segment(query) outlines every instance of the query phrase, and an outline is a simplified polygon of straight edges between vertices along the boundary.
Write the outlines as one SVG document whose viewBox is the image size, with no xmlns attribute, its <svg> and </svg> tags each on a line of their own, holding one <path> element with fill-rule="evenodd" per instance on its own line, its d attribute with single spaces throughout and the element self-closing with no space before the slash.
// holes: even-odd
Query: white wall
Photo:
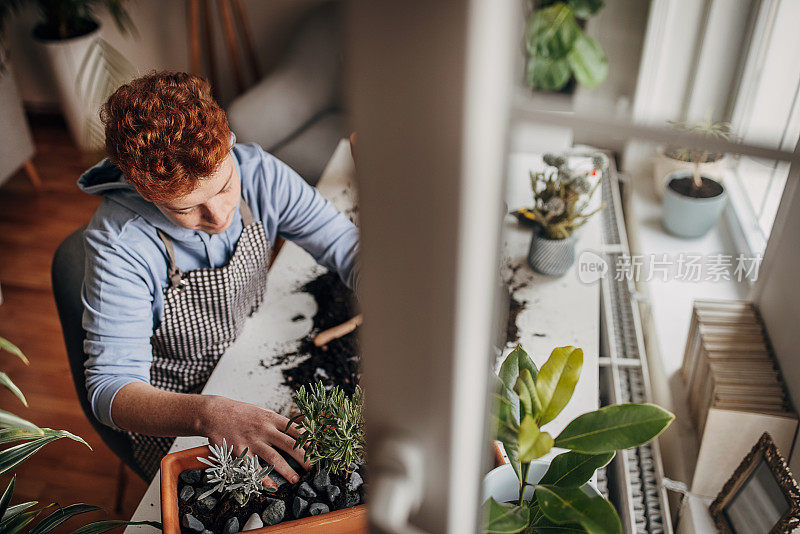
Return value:
<svg viewBox="0 0 800 534">
<path fill-rule="evenodd" d="M 124 54 L 143 74 L 153 69 L 188 70 L 189 62 L 186 1 L 138 0 L 126 4 L 138 31 L 138 37 L 121 35 L 110 17 L 104 12 L 100 18 L 103 38 Z M 57 109 L 57 95 L 44 62 L 31 38 L 31 31 L 39 16 L 30 4 L 8 27 L 8 43 L 21 96 L 30 108 Z M 323 0 L 244 0 L 244 5 L 257 57 L 264 73 L 272 66 L 288 40 L 290 32 L 307 9 Z M 215 0 L 211 2 L 219 86 L 217 90 L 223 102 L 228 102 L 236 92 Z M 240 56 L 241 65 L 245 65 L 244 59 Z"/>
</svg>

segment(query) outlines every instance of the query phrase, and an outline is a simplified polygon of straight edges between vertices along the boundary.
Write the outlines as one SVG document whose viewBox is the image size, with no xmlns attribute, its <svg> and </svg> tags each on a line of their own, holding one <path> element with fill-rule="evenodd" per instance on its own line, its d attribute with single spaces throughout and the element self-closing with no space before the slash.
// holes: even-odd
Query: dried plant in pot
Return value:
<svg viewBox="0 0 800 534">
<path fill-rule="evenodd" d="M 663 193 L 663 223 L 666 230 L 675 236 L 692 238 L 703 236 L 716 224 L 727 202 L 727 193 L 722 182 L 724 155 L 691 148 L 680 148 L 667 151 L 671 158 L 690 164 L 691 168 L 675 170 L 664 177 L 660 189 Z M 674 123 L 678 128 L 685 131 L 728 140 L 736 138 L 730 129 L 730 124 L 725 122 L 713 123 L 709 116 L 705 121 L 693 123 Z M 717 166 L 712 169 L 709 165 L 713 164 Z"/>
<path fill-rule="evenodd" d="M 514 214 L 520 222 L 533 228 L 533 233 L 528 258 L 529 266 L 538 273 L 553 276 L 560 276 L 567 272 L 575 261 L 575 232 L 585 224 L 591 216 L 598 212 L 604 206 L 592 207 L 592 199 L 602 180 L 602 174 L 608 167 L 607 156 L 598 152 L 592 159 L 592 168 L 570 168 L 566 157 L 561 155 L 545 154 L 543 160 L 547 167 L 541 172 L 530 171 L 531 187 L 534 200 L 533 208 L 516 210 Z"/>
<path fill-rule="evenodd" d="M 489 533 L 544 532 L 588 532 L 596 534 L 622 534 L 622 525 L 615 509 L 589 482 L 597 469 L 606 465 L 614 458 L 616 450 L 637 447 L 655 438 L 675 419 L 670 412 L 652 404 L 626 404 L 606 406 L 575 418 L 554 438 L 544 429 L 567 405 L 573 394 L 582 369 L 583 353 L 581 349 L 569 346 L 556 348 L 539 370 L 526 352 L 519 346 L 507 356 L 500 369 L 496 387 L 496 407 L 494 418 L 497 439 L 502 442 L 510 461 L 492 470 L 484 479 L 484 531 Z M 554 447 L 568 450 L 549 461 L 540 460 Z"/>
<path fill-rule="evenodd" d="M 303 426 L 294 446 L 305 448 L 306 459 L 313 467 L 307 473 L 287 455 L 283 455 L 301 477 L 297 483 L 291 484 L 257 458 L 247 456 L 246 451 L 237 456 L 224 440 L 221 446 L 200 447 L 167 455 L 162 462 L 162 515 L 165 533 L 172 534 L 209 531 L 230 534 L 241 531 L 265 532 L 324 532 L 328 534 L 366 531 L 366 509 L 363 504 L 366 492 L 364 456 L 364 440 L 361 390 L 357 387 L 351 399 L 337 386 L 326 389 L 321 381 L 308 388 L 301 386 L 295 399 L 300 415 L 292 420 Z M 267 487 L 261 482 L 268 476 L 277 488 Z"/>
</svg>

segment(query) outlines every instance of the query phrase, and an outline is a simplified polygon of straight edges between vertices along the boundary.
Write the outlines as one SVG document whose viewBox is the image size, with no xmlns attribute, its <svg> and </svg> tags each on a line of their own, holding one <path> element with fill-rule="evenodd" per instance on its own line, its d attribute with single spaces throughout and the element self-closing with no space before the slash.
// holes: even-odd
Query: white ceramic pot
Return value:
<svg viewBox="0 0 800 534">
<path fill-rule="evenodd" d="M 509 502 L 517 500 L 519 496 L 519 481 L 511 465 L 505 464 L 492 470 L 484 476 L 482 502 L 487 501 L 490 497 L 499 502 Z M 541 461 L 534 461 L 528 473 L 527 481 L 531 484 L 537 484 L 547 471 L 549 467 L 549 462 Z M 587 483 L 581 489 L 591 497 L 601 495 L 592 483 Z M 524 497 L 527 501 L 533 497 L 534 487 L 527 486 L 524 493 Z"/>
<path fill-rule="evenodd" d="M 664 150 L 660 150 L 654 158 L 654 163 L 653 180 L 655 193 L 659 200 L 663 197 L 665 183 L 668 176 L 674 172 L 679 171 L 688 171 L 693 172 L 694 168 L 694 163 L 679 160 L 666 156 Z M 723 156 L 722 158 L 714 162 L 704 163 L 699 166 L 701 174 L 722 183 L 727 164 L 727 158 Z"/>
<path fill-rule="evenodd" d="M 0 123 L 1 127 L 0 132 L 0 184 L 16 172 L 34 153 L 34 146 L 30 130 L 24 112 L 22 103 L 15 82 L 11 65 L 6 62 L 6 70 L 0 74 Z"/>
<path fill-rule="evenodd" d="M 94 103 L 90 102 L 86 95 L 79 94 L 78 83 L 82 65 L 95 41 L 100 38 L 100 25 L 95 30 L 87 34 L 72 38 L 60 40 L 45 40 L 34 37 L 34 41 L 43 49 L 59 95 L 59 99 L 63 113 L 73 139 L 80 149 L 87 152 L 102 149 L 102 145 L 98 145 L 97 136 L 89 136 L 89 127 L 90 123 L 98 112 Z"/>
</svg>

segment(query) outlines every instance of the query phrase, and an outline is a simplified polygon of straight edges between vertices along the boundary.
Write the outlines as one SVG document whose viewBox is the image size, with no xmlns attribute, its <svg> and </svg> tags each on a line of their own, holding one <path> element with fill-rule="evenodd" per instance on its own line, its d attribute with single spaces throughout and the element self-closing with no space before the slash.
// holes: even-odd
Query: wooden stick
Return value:
<svg viewBox="0 0 800 534">
<path fill-rule="evenodd" d="M 333 340 L 344 336 L 352 332 L 363 323 L 363 314 L 359 314 L 341 324 L 321 332 L 314 338 L 314 342 L 315 346 L 320 347 L 325 345 Z"/>
<path fill-rule="evenodd" d="M 42 190 L 42 183 L 38 173 L 31 159 L 25 161 L 24 166 L 27 175 L 32 184 L 37 191 Z"/>
<path fill-rule="evenodd" d="M 237 52 L 236 39 L 232 12 L 231 7 L 230 0 L 219 0 L 219 8 L 225 36 L 225 40 L 233 70 L 237 89 L 239 93 L 243 92 L 244 86 L 241 69 Z"/>
</svg>

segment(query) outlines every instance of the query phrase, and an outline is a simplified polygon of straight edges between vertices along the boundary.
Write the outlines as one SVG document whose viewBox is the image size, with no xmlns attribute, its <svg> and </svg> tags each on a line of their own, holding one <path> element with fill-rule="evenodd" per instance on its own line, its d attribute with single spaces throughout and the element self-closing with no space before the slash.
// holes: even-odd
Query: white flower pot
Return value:
<svg viewBox="0 0 800 534">
<path fill-rule="evenodd" d="M 504 464 L 494 469 L 484 476 L 482 502 L 487 501 L 490 497 L 499 502 L 510 502 L 518 500 L 519 494 L 519 480 L 510 464 Z M 542 478 L 549 468 L 549 462 L 543 461 L 534 461 L 528 473 L 527 481 L 531 484 L 536 484 Z M 591 497 L 601 495 L 592 483 L 587 483 L 581 489 Z M 532 498 L 535 487 L 527 486 L 524 493 L 524 497 L 527 501 Z"/>
<path fill-rule="evenodd" d="M 668 157 L 663 150 L 660 150 L 654 158 L 654 167 L 653 180 L 655 193 L 659 200 L 663 197 L 665 183 L 668 176 L 676 171 L 688 171 L 693 172 L 695 164 Z M 699 168 L 701 174 L 722 183 L 727 165 L 727 157 L 723 157 L 716 161 L 700 164 Z"/>
<path fill-rule="evenodd" d="M 78 81 L 82 65 L 93 44 L 100 36 L 100 25 L 95 30 L 82 36 L 61 40 L 45 40 L 34 37 L 34 41 L 43 49 L 58 92 L 59 98 L 63 113 L 73 139 L 80 149 L 87 152 L 97 151 L 103 148 L 98 142 L 96 137 L 90 136 L 88 129 L 91 121 L 95 119 L 98 112 L 96 103 L 90 102 L 86 95 L 79 94 Z"/>
<path fill-rule="evenodd" d="M 0 74 L 0 123 L 2 127 L 0 131 L 0 184 L 16 172 L 34 153 L 34 146 L 30 130 L 24 114 L 23 106 L 15 82 L 11 65 L 6 62 L 6 70 Z"/>
</svg>

